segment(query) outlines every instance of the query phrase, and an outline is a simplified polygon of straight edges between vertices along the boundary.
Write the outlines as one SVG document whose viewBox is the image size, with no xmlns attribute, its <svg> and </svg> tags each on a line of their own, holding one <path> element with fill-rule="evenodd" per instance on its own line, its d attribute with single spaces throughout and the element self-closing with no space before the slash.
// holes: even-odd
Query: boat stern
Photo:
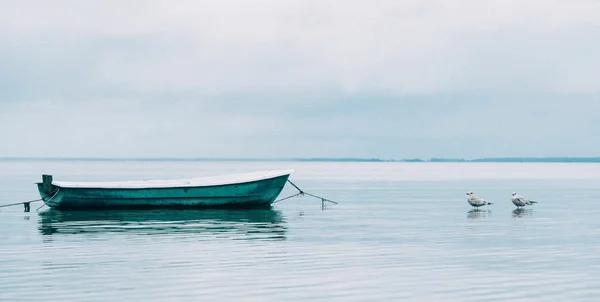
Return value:
<svg viewBox="0 0 600 302">
<path fill-rule="evenodd" d="M 37 187 L 41 198 L 46 205 L 52 208 L 54 208 L 60 203 L 60 199 L 59 192 L 60 191 L 59 187 L 52 184 L 53 179 L 52 175 L 47 175 L 43 174 L 42 177 L 42 182 L 36 182 Z"/>
</svg>

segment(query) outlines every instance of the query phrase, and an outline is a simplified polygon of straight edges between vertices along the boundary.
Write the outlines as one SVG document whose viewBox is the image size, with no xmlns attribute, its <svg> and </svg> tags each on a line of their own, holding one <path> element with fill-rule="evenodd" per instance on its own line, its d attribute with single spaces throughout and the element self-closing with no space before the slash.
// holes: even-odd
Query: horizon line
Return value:
<svg viewBox="0 0 600 302">
<path fill-rule="evenodd" d="M 396 159 L 349 157 L 325 157 L 271 158 L 219 158 L 201 157 L 195 158 L 173 157 L 0 157 L 0 161 L 25 161 L 29 160 L 34 161 L 133 161 L 212 161 L 216 162 L 220 161 L 239 162 L 282 162 L 286 161 L 297 162 L 393 162 L 580 162 L 585 163 L 600 162 L 600 157 L 487 157 L 467 159 L 461 158 L 455 158 L 435 157 L 427 159 L 416 158 Z"/>
</svg>

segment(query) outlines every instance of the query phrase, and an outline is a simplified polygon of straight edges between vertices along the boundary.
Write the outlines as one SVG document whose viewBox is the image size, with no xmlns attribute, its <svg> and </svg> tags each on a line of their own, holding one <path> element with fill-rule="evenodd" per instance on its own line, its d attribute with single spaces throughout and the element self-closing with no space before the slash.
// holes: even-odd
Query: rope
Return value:
<svg viewBox="0 0 600 302">
<path fill-rule="evenodd" d="M 294 194 L 290 196 L 274 201 L 273 204 L 284 200 L 292 198 L 303 194 L 301 193 L 298 193 Z"/>
<path fill-rule="evenodd" d="M 303 193 L 312 197 L 314 197 L 320 199 L 323 201 L 326 201 L 334 204 L 338 204 L 339 203 L 325 198 L 321 197 L 308 193 Z"/>
<path fill-rule="evenodd" d="M 55 191 L 42 197 L 43 198 L 28 201 L 15 203 L 10 204 L 0 205 L 0 208 L 12 206 L 18 205 L 35 202 L 41 201 L 45 198 L 51 195 L 54 195 L 49 199 L 51 200 L 58 192 L 59 191 L 58 187 Z"/>
<path fill-rule="evenodd" d="M 288 179 L 287 181 L 293 186 L 301 193 L 303 193 L 303 191 L 301 189 Z"/>
<path fill-rule="evenodd" d="M 35 202 L 43 200 L 41 199 L 35 199 L 37 200 L 33 200 L 22 202 L 14 203 L 10 204 L 0 205 L 0 208 L 12 206 L 19 205 L 27 203 Z"/>
<path fill-rule="evenodd" d="M 299 188 L 299 187 L 289 180 L 286 181 L 296 188 L 296 189 L 300 192 L 293 195 L 274 201 L 273 203 L 275 203 L 292 198 L 297 196 L 301 196 L 306 195 L 316 198 L 321 199 L 322 202 L 329 202 L 334 204 L 338 204 L 337 202 L 318 196 L 305 192 Z"/>
<path fill-rule="evenodd" d="M 59 188 L 57 188 L 54 193 L 53 196 L 44 203 L 39 207 L 36 210 L 36 212 L 44 206 L 47 204 L 45 203 L 50 203 L 51 200 L 56 196 L 59 191 Z M 46 197 L 48 196 L 47 194 Z"/>
</svg>

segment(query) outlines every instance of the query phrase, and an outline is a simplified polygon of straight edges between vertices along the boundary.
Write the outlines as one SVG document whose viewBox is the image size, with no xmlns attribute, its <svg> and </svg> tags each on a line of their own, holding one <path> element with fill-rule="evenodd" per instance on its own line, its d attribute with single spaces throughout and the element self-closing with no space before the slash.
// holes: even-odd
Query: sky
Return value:
<svg viewBox="0 0 600 302">
<path fill-rule="evenodd" d="M 346 157 L 397 159 L 441 157 L 475 158 L 502 157 L 600 156 L 600 4 L 598 0 L 554 1 L 550 0 L 368 1 L 254 1 L 250 0 L 200 1 L 0 1 L 0 157 L 106 157 L 241 158 Z"/>
</svg>

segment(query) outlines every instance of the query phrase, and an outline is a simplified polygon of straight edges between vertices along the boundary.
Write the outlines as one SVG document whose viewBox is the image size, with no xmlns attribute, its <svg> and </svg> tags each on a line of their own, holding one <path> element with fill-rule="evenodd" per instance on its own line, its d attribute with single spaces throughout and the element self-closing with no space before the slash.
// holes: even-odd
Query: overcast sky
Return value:
<svg viewBox="0 0 600 302">
<path fill-rule="evenodd" d="M 0 1 L 0 156 L 75 157 L 368 157 L 391 158 L 543 156 L 600 156 L 600 0 L 400 1 L 308 1 Z"/>
</svg>

